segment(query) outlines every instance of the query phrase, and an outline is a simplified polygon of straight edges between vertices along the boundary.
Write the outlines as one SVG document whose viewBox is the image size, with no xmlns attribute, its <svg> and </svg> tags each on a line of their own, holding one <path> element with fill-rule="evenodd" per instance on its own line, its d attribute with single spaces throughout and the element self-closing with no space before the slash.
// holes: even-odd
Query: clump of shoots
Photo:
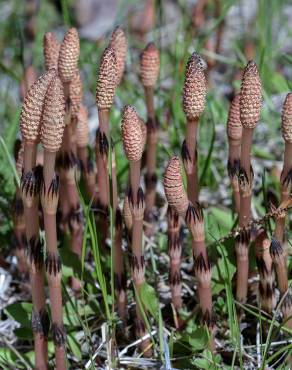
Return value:
<svg viewBox="0 0 292 370">
<path fill-rule="evenodd" d="M 166 169 L 164 177 L 164 187 L 165 193 L 169 206 L 173 207 L 178 214 L 184 219 L 192 236 L 193 241 L 192 245 L 193 249 L 194 265 L 194 269 L 195 275 L 198 281 L 198 294 L 201 311 L 202 317 L 201 315 L 202 322 L 208 326 L 212 335 L 213 329 L 212 306 L 211 275 L 210 265 L 206 249 L 205 240 L 204 224 L 203 213 L 200 205 L 197 201 L 194 205 L 189 201 L 183 185 L 180 162 L 178 157 L 174 156 L 170 160 Z M 211 344 L 213 347 L 213 340 Z"/>
<path fill-rule="evenodd" d="M 28 247 L 28 260 L 33 304 L 32 323 L 32 327 L 34 338 L 35 360 L 35 367 L 41 369 L 47 369 L 47 341 L 49 326 L 49 320 L 45 303 L 44 278 L 44 266 L 43 247 L 39 238 L 39 212 L 38 214 L 40 183 L 40 171 L 36 164 L 37 145 L 39 141 L 41 122 L 46 93 L 52 80 L 56 75 L 56 69 L 50 69 L 35 82 L 29 90 L 24 100 L 20 120 L 20 128 L 23 140 L 24 148 L 23 174 L 21 180 L 21 190 L 23 203 L 26 228 L 26 236 Z"/>
<path fill-rule="evenodd" d="M 57 370 L 66 369 L 66 337 L 63 322 L 62 299 L 61 270 L 61 262 L 57 247 L 57 238 L 56 217 L 59 193 L 59 179 L 55 172 L 55 162 L 56 154 L 61 146 L 64 128 L 65 105 L 65 101 L 62 83 L 58 77 L 55 77 L 49 86 L 45 99 L 42 119 L 41 136 L 41 140 L 44 150 L 43 182 L 41 188 L 41 201 L 44 217 L 44 223 L 46 243 L 46 256 L 45 263 L 51 303 L 52 325 L 52 334 L 55 347 L 55 357 Z"/>
<path fill-rule="evenodd" d="M 239 108 L 240 95 L 236 95 L 233 99 L 230 106 L 229 111 L 227 125 L 227 133 L 229 146 L 228 161 L 228 173 L 232 187 L 236 213 L 239 214 L 240 208 L 240 198 L 238 178 L 240 165 L 240 151 L 241 147 L 242 127 L 240 120 L 240 106 Z"/>
<path fill-rule="evenodd" d="M 240 200 L 239 227 L 243 228 L 247 227 L 251 218 L 251 203 L 252 191 L 253 173 L 251 165 L 251 150 L 253 134 L 254 129 L 260 117 L 261 106 L 262 102 L 261 82 L 258 70 L 256 64 L 251 60 L 245 68 L 242 80 L 240 96 L 240 120 L 243 127 L 241 145 L 241 152 L 239 176 Z M 249 266 L 248 251 L 250 240 L 250 231 L 246 230 L 237 238 L 235 246 L 237 262 L 236 298 L 243 303 L 246 301 L 248 288 L 248 280 Z"/>
<path fill-rule="evenodd" d="M 127 40 L 125 34 L 123 30 L 120 26 L 117 26 L 113 32 L 110 41 L 109 46 L 114 50 L 116 58 L 117 66 L 117 85 L 119 85 L 120 84 L 124 74 L 126 60 L 127 48 Z"/>
<path fill-rule="evenodd" d="M 140 171 L 141 159 L 143 151 L 143 138 L 140 120 L 135 110 L 132 106 L 125 106 L 122 115 L 122 135 L 124 151 L 130 165 L 130 188 L 128 194 L 128 202 L 131 213 L 132 219 L 131 250 L 132 255 L 131 260 L 131 269 L 133 281 L 137 294 L 140 294 L 143 285 L 145 281 L 145 266 L 142 239 L 143 233 L 143 223 L 145 207 L 144 195 L 141 187 L 140 186 Z M 138 304 L 136 304 L 136 332 L 137 336 L 142 338 L 146 333 L 146 328 L 140 308 Z M 149 340 L 142 340 L 141 348 L 146 357 L 150 357 L 152 353 Z"/>
<path fill-rule="evenodd" d="M 274 279 L 273 262 L 270 253 L 270 245 L 271 243 L 265 230 L 262 229 L 258 234 L 255 240 L 255 244 L 256 260 L 260 278 L 259 281 L 259 299 L 260 307 L 267 313 L 271 315 L 274 308 L 276 304 L 276 300 L 274 288 Z"/>
<path fill-rule="evenodd" d="M 146 194 L 145 200 L 146 202 L 145 215 L 146 221 L 151 222 L 153 219 L 153 208 L 155 205 L 156 185 L 157 181 L 156 168 L 156 150 L 158 135 L 158 123 L 155 116 L 154 97 L 154 91 L 157 81 L 159 73 L 160 63 L 159 52 L 154 43 L 149 43 L 143 51 L 141 55 L 140 64 L 141 81 L 144 88 L 147 112 L 147 121 L 146 125 L 147 129 L 146 144 L 146 172 L 145 176 Z M 153 227 L 151 227 L 146 230 L 147 234 L 151 234 L 153 231 Z"/>
<path fill-rule="evenodd" d="M 206 65 L 205 62 L 195 51 L 190 57 L 187 64 L 185 75 L 185 80 L 183 90 L 183 109 L 186 116 L 187 122 L 186 138 L 182 146 L 182 156 L 187 178 L 187 191 L 189 200 L 193 203 L 198 202 L 199 190 L 198 178 L 197 159 L 197 135 L 199 119 L 205 108 L 205 102 L 207 90 L 207 86 L 205 74 Z"/>
<path fill-rule="evenodd" d="M 168 253 L 170 258 L 170 262 L 169 281 L 171 290 L 172 298 L 172 302 L 175 312 L 179 311 L 182 307 L 181 286 L 181 271 L 180 271 L 182 247 L 181 242 L 180 222 L 179 215 L 174 208 L 168 206 L 167 214 L 168 228 Z M 175 324 L 178 329 L 181 324 L 180 320 L 176 319 L 177 315 L 175 315 Z"/>
</svg>

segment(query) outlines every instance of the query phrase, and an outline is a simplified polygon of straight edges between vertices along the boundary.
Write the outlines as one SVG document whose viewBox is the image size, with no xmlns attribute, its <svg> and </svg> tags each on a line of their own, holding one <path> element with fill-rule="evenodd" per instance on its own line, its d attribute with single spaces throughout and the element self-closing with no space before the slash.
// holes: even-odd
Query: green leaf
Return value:
<svg viewBox="0 0 292 370">
<path fill-rule="evenodd" d="M 5 308 L 6 313 L 16 321 L 20 323 L 22 327 L 29 328 L 31 327 L 30 316 L 31 316 L 32 308 L 32 303 L 22 302 L 21 303 L 17 302 Z"/>
<path fill-rule="evenodd" d="M 80 349 L 80 345 L 73 334 L 69 334 L 67 337 L 68 339 L 68 343 L 71 350 L 75 357 L 79 359 L 80 361 L 82 358 L 82 354 Z"/>
<path fill-rule="evenodd" d="M 191 346 L 194 351 L 198 351 L 203 349 L 207 347 L 206 346 L 208 342 L 208 335 L 205 328 L 203 327 L 196 329 L 192 334 L 188 336 L 188 342 Z"/>
<path fill-rule="evenodd" d="M 144 282 L 144 283 L 141 288 L 140 293 L 140 298 L 143 305 L 151 314 L 155 319 L 158 319 L 159 308 L 159 304 L 155 291 L 153 287 Z"/>
</svg>

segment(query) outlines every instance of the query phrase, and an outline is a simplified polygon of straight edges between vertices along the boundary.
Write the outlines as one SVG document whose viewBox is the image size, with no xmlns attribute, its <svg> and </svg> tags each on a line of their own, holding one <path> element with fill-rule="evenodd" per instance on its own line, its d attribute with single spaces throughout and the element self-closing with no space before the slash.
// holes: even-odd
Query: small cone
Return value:
<svg viewBox="0 0 292 370">
<path fill-rule="evenodd" d="M 117 68 L 117 85 L 119 85 L 122 79 L 124 72 L 126 59 L 127 49 L 127 42 L 125 34 L 123 30 L 120 26 L 117 26 L 113 32 L 111 36 L 110 42 L 110 46 L 114 51 L 116 56 Z"/>
<path fill-rule="evenodd" d="M 158 78 L 160 65 L 159 51 L 158 50 L 153 42 L 150 42 L 146 47 L 142 53 L 141 56 L 140 64 L 141 78 L 142 85 L 145 87 L 153 87 L 156 83 Z"/>
<path fill-rule="evenodd" d="M 81 102 L 82 102 L 83 94 L 83 89 L 82 82 L 79 70 L 76 70 L 76 71 L 70 83 L 69 88 L 69 96 L 71 104 L 70 108 L 71 110 L 71 117 L 76 118 L 78 114 Z"/>
<path fill-rule="evenodd" d="M 41 76 L 32 86 L 29 90 L 24 100 L 21 113 L 20 120 L 20 128 L 22 136 L 24 141 L 29 142 L 37 142 L 39 138 L 40 130 L 41 120 L 45 98 L 48 87 L 52 80 L 56 74 L 56 69 L 51 69 Z"/>
<path fill-rule="evenodd" d="M 96 102 L 98 109 L 110 109 L 113 103 L 117 79 L 117 62 L 114 50 L 110 47 L 107 47 L 104 52 L 101 59 L 97 84 L 96 95 Z"/>
<path fill-rule="evenodd" d="M 232 101 L 230 107 L 228 116 L 227 127 L 227 134 L 229 139 L 233 141 L 241 141 L 242 133 L 242 125 L 240 119 L 240 95 L 236 95 Z"/>
<path fill-rule="evenodd" d="M 136 162 L 140 160 L 142 156 L 143 150 L 143 136 L 142 132 L 140 119 L 135 110 L 132 106 L 128 105 L 124 107 L 122 117 L 122 136 L 124 149 L 126 156 L 129 161 Z"/>
<path fill-rule="evenodd" d="M 66 33 L 64 37 L 63 41 L 60 47 L 58 63 L 58 68 L 60 77 L 63 83 L 67 83 L 70 82 L 76 72 L 79 57 L 80 49 L 78 32 L 76 28 L 70 28 Z"/>
<path fill-rule="evenodd" d="M 62 82 L 61 82 L 60 78 L 56 77 L 49 86 L 45 100 L 42 123 L 41 132 L 41 141 L 43 145 L 44 149 L 50 152 L 57 152 L 61 146 L 65 124 L 64 120 L 65 112 L 65 101 Z"/>
<path fill-rule="evenodd" d="M 86 147 L 88 144 L 89 137 L 88 122 L 88 112 L 85 106 L 81 104 L 77 117 L 76 140 L 77 146 L 78 147 Z"/>
<path fill-rule="evenodd" d="M 261 107 L 262 103 L 262 99 L 261 82 L 257 66 L 253 61 L 250 61 L 245 68 L 243 75 L 241 87 L 240 100 L 240 118 L 243 128 L 254 129 L 260 117 Z"/>
<path fill-rule="evenodd" d="M 195 51 L 190 57 L 187 64 L 185 75 L 185 80 L 183 90 L 183 108 L 184 112 L 188 119 L 195 119 L 199 117 L 205 108 L 205 102 L 207 91 L 207 84 L 204 72 L 206 65 L 203 59 Z"/>
<path fill-rule="evenodd" d="M 174 155 L 169 162 L 164 175 L 164 188 L 166 197 L 169 204 L 172 207 L 182 216 L 184 217 L 189 205 L 189 202 L 185 191 L 183 185 L 180 162 L 178 157 Z"/>
<path fill-rule="evenodd" d="M 292 143 L 292 93 L 288 93 L 286 97 L 282 110 L 282 135 L 283 137 L 286 142 Z"/>
<path fill-rule="evenodd" d="M 46 70 L 48 70 L 53 67 L 57 68 L 58 66 L 58 61 L 60 48 L 60 44 L 56 37 L 54 33 L 50 32 L 46 32 L 43 39 L 43 48 L 44 52 L 45 66 Z"/>
</svg>

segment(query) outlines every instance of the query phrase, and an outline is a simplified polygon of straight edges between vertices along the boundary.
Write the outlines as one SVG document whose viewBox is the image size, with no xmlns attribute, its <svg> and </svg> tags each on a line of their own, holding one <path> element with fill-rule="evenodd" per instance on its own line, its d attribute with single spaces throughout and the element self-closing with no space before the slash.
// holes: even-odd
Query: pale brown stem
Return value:
<svg viewBox="0 0 292 370">
<path fill-rule="evenodd" d="M 197 139 L 197 133 L 198 129 L 199 118 L 193 119 L 187 119 L 186 138 L 186 144 L 191 160 L 191 167 L 190 171 L 187 171 L 187 192 L 189 200 L 193 203 L 198 202 L 199 193 L 198 172 L 196 155 Z"/>
<path fill-rule="evenodd" d="M 246 227 L 251 219 L 251 207 L 252 185 L 251 158 L 251 150 L 253 133 L 253 129 L 243 128 L 241 147 L 241 158 L 240 162 L 242 175 L 247 177 L 241 180 L 243 184 L 240 187 L 240 202 L 239 225 L 241 227 Z M 236 296 L 239 301 L 243 303 L 246 301 L 248 286 L 249 262 L 248 255 L 249 241 L 249 235 L 246 237 L 239 241 L 237 239 L 235 246 L 237 257 L 237 277 Z"/>
<path fill-rule="evenodd" d="M 49 263 L 49 258 L 54 258 L 53 263 L 55 269 L 58 264 L 57 237 L 56 221 L 57 201 L 53 202 L 53 196 L 49 192 L 49 188 L 54 178 L 55 174 L 54 170 L 56 153 L 52 153 L 45 150 L 44 153 L 44 178 L 45 192 L 44 199 L 46 200 L 43 204 L 44 221 L 47 256 L 47 263 Z M 53 271 L 47 270 L 47 275 L 51 306 L 51 310 L 53 327 L 57 327 L 62 333 L 65 336 L 63 324 L 62 298 L 61 277 L 61 271 Z M 55 350 L 56 370 L 66 370 L 66 352 L 65 343 L 55 343 Z"/>
<path fill-rule="evenodd" d="M 155 115 L 154 100 L 154 90 L 153 86 L 144 86 L 145 95 L 145 99 L 147 111 L 147 117 L 153 120 L 155 119 Z"/>
<path fill-rule="evenodd" d="M 138 192 L 140 185 L 140 173 L 141 161 L 136 161 L 138 162 L 130 162 L 130 184 L 132 193 L 133 201 L 134 204 L 137 204 L 137 198 Z"/>
<path fill-rule="evenodd" d="M 228 159 L 231 170 L 235 171 L 240 162 L 240 143 L 229 140 L 229 152 Z M 238 215 L 240 211 L 240 198 L 239 185 L 238 180 L 237 173 L 233 173 L 231 174 L 230 175 L 230 180 L 233 192 L 234 201 L 235 205 L 235 210 Z"/>
<path fill-rule="evenodd" d="M 44 276 L 44 271 L 43 264 L 37 266 L 32 260 L 29 267 L 32 296 L 33 308 L 35 313 L 39 314 L 45 311 L 46 306 L 45 303 Z M 29 208 L 24 200 L 24 214 L 26 226 L 26 236 L 28 243 L 34 238 L 37 242 L 39 239 L 39 225 L 38 202 L 38 194 Z M 47 338 L 41 333 L 33 331 L 34 339 L 35 361 L 36 368 L 43 370 L 47 369 L 48 355 L 47 342 Z M 37 147 L 36 143 L 25 143 L 24 152 L 24 175 L 32 170 L 36 164 L 36 157 Z"/>
</svg>

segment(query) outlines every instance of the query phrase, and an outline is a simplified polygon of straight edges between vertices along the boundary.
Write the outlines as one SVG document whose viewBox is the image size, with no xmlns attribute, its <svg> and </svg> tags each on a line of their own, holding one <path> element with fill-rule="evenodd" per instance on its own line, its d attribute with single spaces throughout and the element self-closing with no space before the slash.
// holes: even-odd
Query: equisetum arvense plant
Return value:
<svg viewBox="0 0 292 370">
<path fill-rule="evenodd" d="M 32 328 L 34 336 L 34 346 L 36 358 L 35 363 L 36 368 L 43 369 L 47 369 L 47 340 L 49 325 L 49 318 L 46 310 L 44 284 L 44 264 L 43 247 L 39 237 L 39 216 L 38 212 L 41 177 L 39 167 L 36 167 L 36 163 L 37 145 L 39 141 L 40 129 L 45 96 L 49 85 L 56 74 L 56 69 L 50 69 L 35 82 L 29 90 L 24 100 L 21 113 L 20 122 L 20 128 L 23 140 L 24 148 L 24 153 L 23 174 L 21 180 L 21 188 L 26 227 L 26 235 L 28 246 L 28 257 L 33 305 L 32 320 Z"/>
<path fill-rule="evenodd" d="M 255 240 L 255 249 L 256 259 L 259 275 L 259 298 L 260 308 L 267 313 L 271 315 L 274 308 L 276 304 L 276 300 L 274 288 L 274 275 L 273 262 L 270 253 L 270 245 L 271 243 L 265 230 L 263 229 L 259 231 L 257 236 Z"/>
<path fill-rule="evenodd" d="M 193 203 L 198 202 L 199 188 L 198 178 L 197 157 L 197 135 L 199 119 L 205 108 L 205 104 L 207 89 L 206 77 L 204 72 L 206 68 L 205 61 L 195 51 L 190 57 L 186 66 L 185 79 L 183 90 L 183 110 L 186 116 L 187 121 L 186 134 L 186 138 L 183 143 L 182 148 L 182 156 L 187 178 L 187 192 L 189 200 Z"/>
<path fill-rule="evenodd" d="M 81 211 L 78 192 L 76 184 L 77 155 L 76 138 L 75 134 L 76 132 L 77 116 L 82 99 L 82 84 L 78 68 L 78 62 L 80 50 L 78 31 L 74 28 L 70 28 L 66 33 L 60 47 L 58 59 L 58 72 L 63 85 L 65 99 L 66 103 L 65 126 L 62 144 L 57 157 L 57 168 L 60 174 L 60 205 L 65 229 L 69 228 L 70 234 L 70 245 L 73 252 L 80 256 L 81 254 L 83 229 L 81 222 Z M 80 282 L 74 277 L 72 277 L 72 288 L 78 292 L 80 289 Z"/>
<path fill-rule="evenodd" d="M 140 173 L 141 159 L 143 151 L 143 137 L 140 120 L 134 108 L 128 105 L 124 107 L 122 114 L 122 135 L 124 151 L 129 162 L 130 170 L 129 176 L 130 180 L 130 186 L 128 194 L 128 202 L 132 217 L 131 258 L 131 271 L 136 293 L 140 295 L 141 288 L 145 281 L 145 266 L 143 248 L 143 224 L 145 205 L 143 190 L 140 186 Z M 146 333 L 146 329 L 145 325 L 138 302 L 136 304 L 136 334 L 138 338 L 142 338 Z M 151 356 L 150 340 L 142 340 L 141 347 L 145 356 Z"/>
<path fill-rule="evenodd" d="M 57 75 L 50 84 L 45 99 L 42 117 L 41 136 L 41 141 L 44 151 L 43 179 L 40 193 L 41 197 L 41 201 L 44 217 L 44 222 L 46 245 L 46 256 L 45 260 L 46 272 L 48 282 L 51 306 L 52 326 L 52 335 L 55 348 L 55 353 L 56 369 L 61 370 L 66 369 L 66 337 L 63 322 L 61 272 L 61 262 L 57 247 L 57 236 L 56 217 L 59 193 L 59 179 L 55 172 L 55 163 L 56 155 L 61 146 L 65 123 L 64 121 L 65 111 L 65 100 L 62 82 Z"/>
<path fill-rule="evenodd" d="M 169 282 L 171 290 L 172 299 L 172 303 L 174 308 L 176 312 L 182 308 L 181 285 L 181 270 L 180 272 L 181 260 L 182 247 L 181 238 L 181 231 L 179 215 L 173 207 L 168 206 L 167 214 L 168 230 L 167 228 L 168 242 L 168 252 L 170 259 Z M 175 324 L 178 329 L 181 323 L 179 318 L 175 314 Z"/>
<path fill-rule="evenodd" d="M 154 96 L 154 90 L 158 78 L 160 65 L 159 52 L 154 43 L 150 42 L 143 51 L 140 58 L 140 78 L 144 89 L 147 114 L 147 119 L 146 126 L 147 130 L 146 147 L 146 171 L 144 179 L 145 179 L 146 190 L 145 199 L 145 220 L 150 223 L 153 219 L 153 208 L 155 205 L 157 176 L 156 173 L 156 149 L 158 137 L 158 123 L 155 115 Z M 146 229 L 147 234 L 153 232 L 153 225 Z"/>
<path fill-rule="evenodd" d="M 43 39 L 43 43 L 44 57 L 46 71 L 53 67 L 57 68 L 58 66 L 58 60 L 59 56 L 60 44 L 56 37 L 54 33 L 50 32 L 46 32 Z"/>
<path fill-rule="evenodd" d="M 107 233 L 107 217 L 109 208 L 110 200 L 109 170 L 108 165 L 108 156 L 110 148 L 110 131 L 109 114 L 113 103 L 117 81 L 117 63 L 115 53 L 111 47 L 107 47 L 104 51 L 101 59 L 96 90 L 96 102 L 98 110 L 99 126 L 96 135 L 96 158 L 97 170 L 98 192 L 98 202 L 97 206 L 102 215 L 104 235 L 103 238 L 105 238 Z"/>
<path fill-rule="evenodd" d="M 228 160 L 227 168 L 232 188 L 235 207 L 235 212 L 239 215 L 240 207 L 240 198 L 238 178 L 239 171 L 240 165 L 240 151 L 241 147 L 242 127 L 240 120 L 240 111 L 239 107 L 240 95 L 236 95 L 231 102 L 228 115 L 227 128 L 228 143 L 229 147 Z"/>
<path fill-rule="evenodd" d="M 179 158 L 175 156 L 170 159 L 170 160 L 165 171 L 164 178 L 164 188 L 166 197 L 169 205 L 174 208 L 179 215 L 185 220 L 193 239 L 193 245 L 194 270 L 198 283 L 198 295 L 201 312 L 201 321 L 209 327 L 211 332 L 213 327 L 212 308 L 211 274 L 210 265 L 206 249 L 205 241 L 204 222 L 203 213 L 199 203 L 192 204 L 189 200 L 187 195 L 184 189 Z"/>
<path fill-rule="evenodd" d="M 120 26 L 117 26 L 114 30 L 112 34 L 110 39 L 109 46 L 114 50 L 116 58 L 117 68 L 117 80 L 116 84 L 118 85 L 120 84 L 124 74 L 126 60 L 127 48 L 127 40 L 125 34 L 123 30 Z"/>
<path fill-rule="evenodd" d="M 260 117 L 262 99 L 261 86 L 261 82 L 258 70 L 256 64 L 251 60 L 245 68 L 243 75 L 240 94 L 240 118 L 243 128 L 242 133 L 239 177 L 240 199 L 239 226 L 245 228 L 251 219 L 251 203 L 252 193 L 253 173 L 251 165 L 251 150 L 253 134 L 254 129 Z M 250 240 L 250 230 L 246 229 L 236 238 L 235 249 L 236 253 L 237 267 L 236 298 L 241 302 L 246 302 L 248 287 L 249 261 L 248 253 Z"/>
</svg>

